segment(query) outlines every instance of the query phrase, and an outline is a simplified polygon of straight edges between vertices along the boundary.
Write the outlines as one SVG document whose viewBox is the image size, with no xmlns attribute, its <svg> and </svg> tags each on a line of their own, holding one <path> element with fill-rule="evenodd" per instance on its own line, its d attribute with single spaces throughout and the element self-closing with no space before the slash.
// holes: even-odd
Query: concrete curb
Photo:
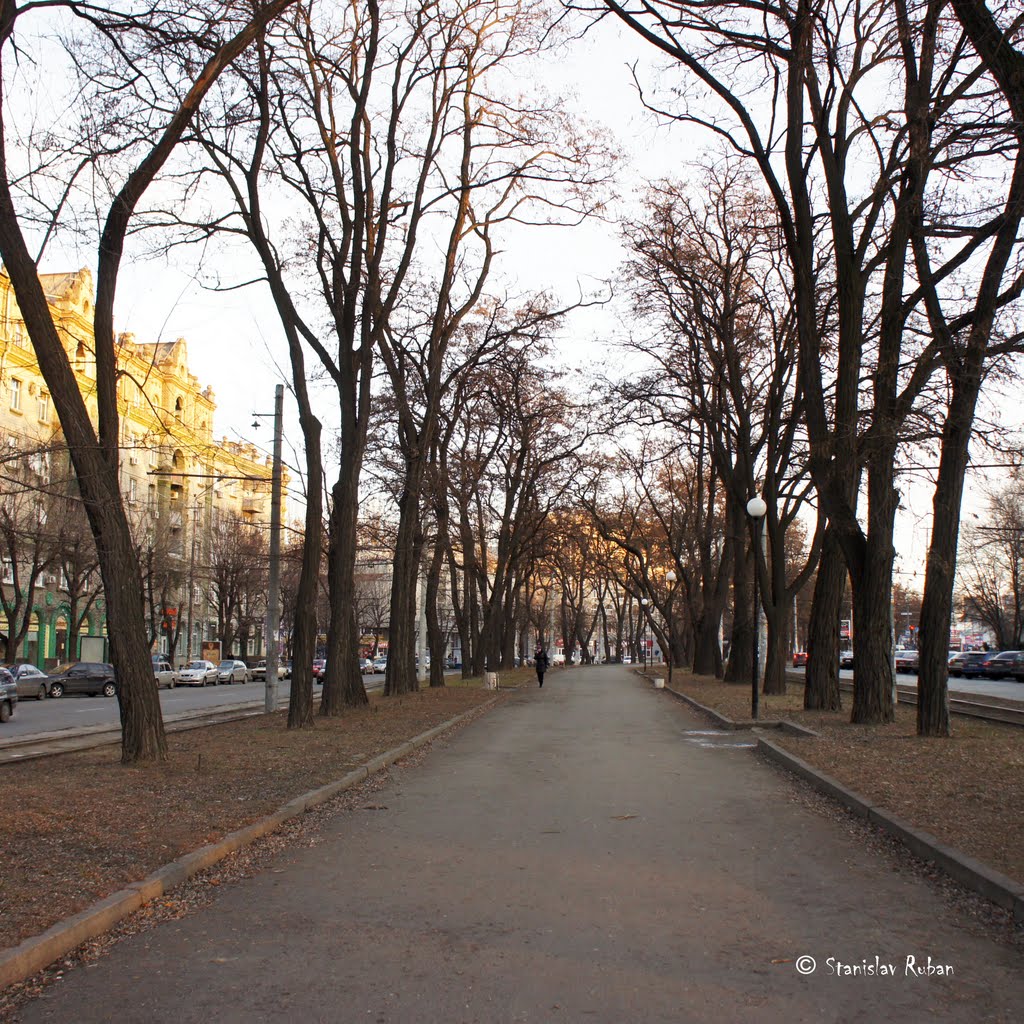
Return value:
<svg viewBox="0 0 1024 1024">
<path fill-rule="evenodd" d="M 349 789 L 409 754 L 467 718 L 493 706 L 498 698 L 494 698 L 430 729 L 370 761 L 340 779 L 295 798 L 264 818 L 163 866 L 141 881 L 133 883 L 77 914 L 57 923 L 39 935 L 31 937 L 15 947 L 0 951 L 0 989 L 28 978 L 86 941 L 103 934 L 124 918 L 239 849 L 272 832 L 289 820 Z"/>
<path fill-rule="evenodd" d="M 817 737 L 817 733 L 810 729 L 787 720 L 744 720 L 736 721 L 728 718 L 681 692 L 666 686 L 664 691 L 708 717 L 721 728 L 729 730 L 742 730 L 772 728 L 793 735 L 807 737 Z"/>
<path fill-rule="evenodd" d="M 935 865 L 961 884 L 1011 912 L 1016 922 L 1024 922 L 1024 886 L 978 861 L 946 845 L 935 837 L 875 805 L 802 759 L 759 735 L 755 751 L 799 777 L 858 816 L 875 825 L 904 844 L 914 855 Z M 773 727 L 792 735 L 816 737 L 816 733 L 797 724 L 786 721 L 772 722 L 736 722 L 701 704 L 689 696 L 674 690 L 668 690 L 672 695 L 691 707 L 706 715 L 727 730 Z"/>
<path fill-rule="evenodd" d="M 756 751 L 796 775 L 841 804 L 856 815 L 870 822 L 900 841 L 916 856 L 934 864 L 958 882 L 1012 913 L 1015 922 L 1024 922 L 1024 886 L 978 861 L 946 845 L 930 834 L 876 806 L 800 758 L 759 736 Z"/>
</svg>

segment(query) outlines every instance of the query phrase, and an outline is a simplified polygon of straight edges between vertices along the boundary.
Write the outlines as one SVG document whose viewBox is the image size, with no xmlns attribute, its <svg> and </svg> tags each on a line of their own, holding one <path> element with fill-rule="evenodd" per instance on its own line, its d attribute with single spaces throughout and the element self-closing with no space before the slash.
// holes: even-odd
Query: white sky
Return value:
<svg viewBox="0 0 1024 1024">
<path fill-rule="evenodd" d="M 258 433 L 251 431 L 252 413 L 272 411 L 274 386 L 281 381 L 286 354 L 276 316 L 264 290 L 254 287 L 243 292 L 211 295 L 190 278 L 191 271 L 149 262 L 124 268 L 118 290 L 117 329 L 134 331 L 139 340 L 187 338 L 191 371 L 217 394 L 216 436 L 251 439 L 270 448 L 270 420 L 264 419 Z M 642 76 L 651 74 L 660 56 L 634 36 L 624 34 L 614 22 L 606 21 L 552 65 L 545 85 L 573 109 L 610 129 L 626 153 L 620 173 L 618 213 L 629 208 L 643 182 L 670 175 L 685 178 L 689 162 L 700 156 L 700 139 L 676 127 L 658 126 L 641 106 L 628 65 L 638 60 Z M 575 229 L 524 229 L 509 241 L 501 269 L 512 291 L 551 289 L 562 300 L 572 301 L 579 290 L 591 292 L 599 280 L 614 279 L 622 256 L 615 225 L 596 221 Z M 915 590 L 923 587 L 923 561 L 930 528 L 931 491 L 922 481 L 903 483 L 904 499 L 898 527 L 899 581 Z M 624 330 L 613 307 L 577 314 L 562 340 L 562 360 L 571 367 L 599 362 L 608 351 L 605 341 Z M 301 435 L 286 391 L 286 460 Z M 290 501 L 290 516 L 297 503 Z"/>
</svg>

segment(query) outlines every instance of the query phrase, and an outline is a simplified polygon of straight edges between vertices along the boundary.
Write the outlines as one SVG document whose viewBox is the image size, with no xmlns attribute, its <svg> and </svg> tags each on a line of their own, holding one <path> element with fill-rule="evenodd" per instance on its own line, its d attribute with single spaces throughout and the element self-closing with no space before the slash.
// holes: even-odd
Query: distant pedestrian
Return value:
<svg viewBox="0 0 1024 1024">
<path fill-rule="evenodd" d="M 542 647 L 538 646 L 534 658 L 536 672 L 540 688 L 544 686 L 544 675 L 549 664 L 549 659 L 547 653 Z"/>
</svg>

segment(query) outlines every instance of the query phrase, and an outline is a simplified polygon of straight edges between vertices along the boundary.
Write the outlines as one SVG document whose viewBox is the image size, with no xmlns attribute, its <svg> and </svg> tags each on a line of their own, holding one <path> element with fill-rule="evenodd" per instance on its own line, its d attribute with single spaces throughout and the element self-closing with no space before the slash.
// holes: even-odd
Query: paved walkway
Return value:
<svg viewBox="0 0 1024 1024">
<path fill-rule="evenodd" d="M 383 809 L 338 814 L 314 848 L 290 850 L 259 876 L 224 889 L 210 908 L 128 939 L 94 965 L 72 971 L 23 1012 L 25 1022 L 403 1022 L 753 1022 L 1016 1021 L 1024 1004 L 1020 953 L 994 942 L 946 905 L 930 886 L 862 846 L 841 821 L 808 810 L 791 781 L 741 747 L 750 737 L 712 732 L 681 705 L 617 666 L 553 672 L 544 688 L 524 690 L 429 753 L 419 766 L 400 770 L 371 800 Z M 952 967 L 953 976 L 906 976 L 907 958 Z M 892 964 L 895 974 L 837 975 L 836 963 L 871 969 Z M 799 974 L 798 957 L 816 960 L 814 974 Z"/>
</svg>

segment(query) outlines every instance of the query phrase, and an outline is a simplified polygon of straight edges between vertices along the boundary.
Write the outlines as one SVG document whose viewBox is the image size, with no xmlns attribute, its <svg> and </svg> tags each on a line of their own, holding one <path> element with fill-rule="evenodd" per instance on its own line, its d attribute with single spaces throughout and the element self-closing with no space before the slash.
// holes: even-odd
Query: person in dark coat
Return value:
<svg viewBox="0 0 1024 1024">
<path fill-rule="evenodd" d="M 538 646 L 534 657 L 536 674 L 538 678 L 539 686 L 543 688 L 544 680 L 544 675 L 549 664 L 549 659 L 547 653 L 542 647 Z"/>
</svg>

